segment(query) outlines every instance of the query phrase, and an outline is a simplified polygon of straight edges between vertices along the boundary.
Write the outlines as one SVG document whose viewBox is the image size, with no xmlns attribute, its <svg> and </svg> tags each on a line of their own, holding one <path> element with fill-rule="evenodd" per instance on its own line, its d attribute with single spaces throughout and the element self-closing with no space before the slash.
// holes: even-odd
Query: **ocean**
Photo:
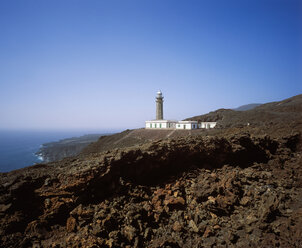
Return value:
<svg viewBox="0 0 302 248">
<path fill-rule="evenodd" d="M 17 169 L 32 165 L 41 161 L 35 154 L 39 149 L 42 144 L 49 142 L 57 141 L 62 139 L 81 136 L 86 134 L 90 134 L 103 133 L 101 134 L 110 133 L 107 131 L 43 131 L 0 131 L 0 172 L 8 172 Z"/>
</svg>

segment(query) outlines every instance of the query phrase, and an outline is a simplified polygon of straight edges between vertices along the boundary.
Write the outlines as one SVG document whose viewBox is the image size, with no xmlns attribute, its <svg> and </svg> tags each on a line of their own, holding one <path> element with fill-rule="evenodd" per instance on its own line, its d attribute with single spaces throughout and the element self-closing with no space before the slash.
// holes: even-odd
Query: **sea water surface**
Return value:
<svg viewBox="0 0 302 248">
<path fill-rule="evenodd" d="M 111 132 L 103 130 L 97 131 L 83 131 L 85 130 L 77 131 L 14 131 L 0 130 L 0 172 L 8 172 L 17 169 L 32 165 L 41 161 L 35 154 L 39 149 L 42 144 L 49 142 L 57 141 L 62 139 L 81 136 L 87 134 L 100 134 L 113 133 Z"/>
</svg>

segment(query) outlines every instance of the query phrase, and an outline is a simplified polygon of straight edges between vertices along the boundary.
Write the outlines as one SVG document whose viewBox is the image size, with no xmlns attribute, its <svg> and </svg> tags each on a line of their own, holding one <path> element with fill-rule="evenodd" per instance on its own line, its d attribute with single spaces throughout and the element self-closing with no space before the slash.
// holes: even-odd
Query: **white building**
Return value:
<svg viewBox="0 0 302 248">
<path fill-rule="evenodd" d="M 152 120 L 148 121 L 145 122 L 145 128 L 148 129 L 182 129 L 189 130 L 201 128 L 206 128 L 206 129 L 210 128 L 214 128 L 216 126 L 216 122 L 207 122 L 189 121 L 184 121 L 164 120 L 163 117 L 163 99 L 162 92 L 158 90 L 156 98 L 156 120 Z"/>
<path fill-rule="evenodd" d="M 193 129 L 197 129 L 199 128 L 198 121 L 178 121 L 176 124 L 176 129 L 189 129 L 189 130 Z"/>
<path fill-rule="evenodd" d="M 175 129 L 177 121 L 169 120 L 153 120 L 149 121 L 146 121 L 146 128 L 160 128 L 171 129 Z"/>
<path fill-rule="evenodd" d="M 207 128 L 205 129 L 214 128 L 216 126 L 217 122 L 200 122 L 199 124 L 199 128 Z"/>
</svg>

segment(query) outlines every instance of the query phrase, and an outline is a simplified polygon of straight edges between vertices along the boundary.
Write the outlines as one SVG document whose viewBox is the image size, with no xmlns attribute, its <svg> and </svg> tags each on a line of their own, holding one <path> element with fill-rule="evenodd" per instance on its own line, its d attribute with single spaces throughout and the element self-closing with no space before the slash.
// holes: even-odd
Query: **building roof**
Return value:
<svg viewBox="0 0 302 248">
<path fill-rule="evenodd" d="M 178 123 L 183 124 L 196 124 L 199 122 L 197 121 L 178 121 Z"/>
<path fill-rule="evenodd" d="M 178 121 L 174 120 L 148 120 L 150 121 L 145 121 L 145 122 L 160 123 L 168 123 L 168 122 L 172 123 L 176 123 Z"/>
</svg>

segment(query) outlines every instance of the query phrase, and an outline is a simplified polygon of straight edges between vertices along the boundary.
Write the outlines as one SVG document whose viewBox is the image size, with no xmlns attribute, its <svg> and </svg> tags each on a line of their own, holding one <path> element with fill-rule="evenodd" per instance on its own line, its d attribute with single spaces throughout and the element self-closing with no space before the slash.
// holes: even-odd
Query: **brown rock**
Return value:
<svg viewBox="0 0 302 248">
<path fill-rule="evenodd" d="M 240 200 L 240 204 L 244 206 L 245 206 L 250 202 L 251 198 L 246 196 L 244 197 Z"/>
<path fill-rule="evenodd" d="M 214 204 L 216 203 L 216 199 L 212 196 L 209 196 L 208 198 L 208 202 Z"/>
<path fill-rule="evenodd" d="M 172 229 L 176 232 L 180 232 L 182 230 L 182 226 L 179 221 L 175 221 L 177 222 L 174 222 Z"/>
<path fill-rule="evenodd" d="M 144 233 L 144 239 L 146 240 L 150 238 L 151 232 L 151 228 L 150 227 L 146 228 L 146 229 Z"/>
<path fill-rule="evenodd" d="M 114 247 L 113 246 L 114 240 L 110 238 L 111 239 L 106 240 L 105 244 L 110 248 Z"/>
<path fill-rule="evenodd" d="M 216 225 L 212 228 L 215 230 L 222 228 L 218 225 Z"/>
<path fill-rule="evenodd" d="M 272 218 L 271 214 L 275 212 L 278 208 L 279 203 L 280 201 L 277 195 L 276 195 L 269 191 L 261 196 L 261 200 L 262 204 L 260 206 L 259 210 L 261 214 L 260 213 L 260 218 L 266 221 L 268 221 L 268 218 Z"/>
<path fill-rule="evenodd" d="M 164 201 L 164 205 L 171 207 L 183 207 L 185 203 L 185 200 L 181 197 L 177 197 L 167 196 L 165 200 Z"/>
<path fill-rule="evenodd" d="M 189 226 L 194 232 L 198 233 L 199 231 L 198 227 L 197 226 L 193 220 L 190 220 L 189 222 Z"/>
<path fill-rule="evenodd" d="M 69 232 L 71 232 L 75 231 L 76 227 L 76 219 L 74 217 L 70 216 L 67 220 L 66 225 L 66 230 Z"/>
<path fill-rule="evenodd" d="M 211 212 L 210 213 L 211 217 L 214 219 L 216 219 L 218 216 L 215 214 Z"/>
<path fill-rule="evenodd" d="M 6 205 L 4 204 L 0 204 L 0 212 L 5 212 L 10 208 L 12 204 L 11 203 Z"/>
<path fill-rule="evenodd" d="M 245 220 L 245 224 L 249 225 L 257 221 L 258 219 L 255 215 L 251 214 L 247 216 Z"/>
<path fill-rule="evenodd" d="M 208 227 L 207 227 L 203 235 L 204 239 L 205 238 L 212 236 L 213 234 L 212 228 Z"/>
<path fill-rule="evenodd" d="M 134 238 L 136 234 L 136 230 L 133 226 L 129 225 L 127 227 L 126 225 L 123 231 L 124 236 L 131 242 Z"/>
</svg>

